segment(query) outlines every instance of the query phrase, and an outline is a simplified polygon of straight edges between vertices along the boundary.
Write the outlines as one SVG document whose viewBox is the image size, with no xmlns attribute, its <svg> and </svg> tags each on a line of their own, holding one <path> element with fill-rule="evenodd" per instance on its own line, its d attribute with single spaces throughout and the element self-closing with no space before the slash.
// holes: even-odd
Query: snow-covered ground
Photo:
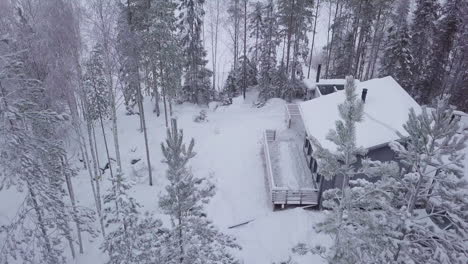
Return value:
<svg viewBox="0 0 468 264">
<path fill-rule="evenodd" d="M 245 263 L 269 263 L 287 260 L 292 253 L 290 249 L 299 242 L 307 242 L 328 244 L 330 240 L 327 236 L 315 234 L 313 227 L 323 216 L 323 212 L 312 211 L 299 208 L 273 212 L 267 193 L 264 177 L 263 161 L 261 155 L 262 132 L 266 129 L 285 129 L 284 116 L 284 100 L 272 99 L 262 108 L 252 107 L 252 102 L 256 97 L 256 92 L 249 92 L 246 102 L 239 96 L 231 106 L 206 109 L 209 121 L 202 123 L 194 123 L 193 118 L 202 108 L 189 104 L 174 106 L 179 127 L 183 129 L 186 143 L 192 136 L 195 140 L 195 151 L 197 155 L 190 163 L 193 173 L 200 177 L 210 177 L 217 187 L 217 193 L 207 207 L 208 215 L 221 230 L 236 237 L 243 250 L 234 253 Z M 138 115 L 126 116 L 123 106 L 118 109 L 119 135 L 123 167 L 125 175 L 136 182 L 131 193 L 143 207 L 142 211 L 148 210 L 166 219 L 158 210 L 158 199 L 167 182 L 165 176 L 166 165 L 161 163 L 162 157 L 160 146 L 166 135 L 164 116 L 157 117 L 152 111 L 153 106 L 147 97 L 145 105 L 154 182 L 152 187 L 148 186 L 147 169 L 143 134 L 138 131 L 139 125 Z M 74 180 L 77 198 L 80 205 L 95 208 L 89 185 L 89 176 L 83 168 Z M 98 249 L 102 239 L 100 236 L 85 245 L 85 254 L 80 256 L 75 263 L 103 263 L 107 257 Z M 1 203 L 0 210 L 8 213 L 0 217 L 0 224 L 8 221 L 14 214 L 14 208 L 22 200 L 18 198 L 18 203 Z M 295 256 L 299 263 L 322 263 L 322 259 L 317 256 Z M 106 157 L 101 133 L 97 131 L 99 153 L 102 168 Z M 111 156 L 114 157 L 111 128 L 109 122 L 106 126 Z M 9 192 L 0 192 L 0 201 L 6 201 L 8 197 L 16 196 Z M 230 229 L 228 227 L 254 219 L 248 224 Z M 130 160 L 141 158 L 137 164 L 131 165 Z M 104 178 L 110 177 L 108 169 Z M 76 166 L 82 165 L 77 161 Z M 104 180 L 106 186 L 110 184 Z"/>
</svg>

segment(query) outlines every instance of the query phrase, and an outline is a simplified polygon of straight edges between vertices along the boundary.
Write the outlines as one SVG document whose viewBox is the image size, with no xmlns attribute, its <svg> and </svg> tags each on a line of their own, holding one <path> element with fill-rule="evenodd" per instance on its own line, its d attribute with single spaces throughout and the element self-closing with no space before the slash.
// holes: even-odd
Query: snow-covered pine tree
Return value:
<svg viewBox="0 0 468 264">
<path fill-rule="evenodd" d="M 254 64 L 250 62 L 248 58 L 241 56 L 238 60 L 239 64 L 244 66 L 244 59 L 245 61 L 245 74 L 244 71 L 244 67 L 239 67 L 235 71 L 233 67 L 228 75 L 223 89 L 223 93 L 224 93 L 230 98 L 236 97 L 242 93 L 244 82 L 245 77 L 245 83 L 247 87 L 250 87 L 258 84 L 257 81 L 257 72 Z"/>
<path fill-rule="evenodd" d="M 239 95 L 240 88 L 238 85 L 238 81 L 236 78 L 236 74 L 234 73 L 234 69 L 231 69 L 231 70 L 228 75 L 223 88 L 223 92 L 222 92 L 227 98 L 231 98 L 235 97 Z"/>
<path fill-rule="evenodd" d="M 103 62 L 103 51 L 102 46 L 98 44 L 99 45 L 94 46 L 89 58 L 84 64 L 85 72 L 83 76 L 83 81 L 87 103 L 85 107 L 89 118 L 94 121 L 99 119 L 100 115 L 103 117 L 108 117 L 110 113 L 110 97 L 107 79 L 106 78 L 106 74 Z"/>
<path fill-rule="evenodd" d="M 155 95 L 162 94 L 164 111 L 167 127 L 169 118 L 168 115 L 167 103 L 177 96 L 181 87 L 182 67 L 183 65 L 182 52 L 179 39 L 177 37 L 177 21 L 174 13 L 177 6 L 174 2 L 161 0 L 158 0 L 151 3 L 151 7 L 148 11 L 150 24 L 148 31 L 142 32 L 145 37 L 146 49 L 149 57 L 153 79 L 153 91 Z"/>
<path fill-rule="evenodd" d="M 117 2 L 110 0 L 91 0 L 86 2 L 88 3 L 88 11 L 91 18 L 90 20 L 92 27 L 92 36 L 98 44 L 102 45 L 103 57 L 103 62 L 106 74 L 106 78 L 108 85 L 110 100 L 112 127 L 114 145 L 115 155 L 118 170 L 122 170 L 119 139 L 118 132 L 118 123 L 116 109 L 116 90 L 118 82 L 114 78 L 118 76 L 118 61 L 116 57 L 116 47 L 115 43 L 117 31 L 118 6 Z"/>
<path fill-rule="evenodd" d="M 166 142 L 161 144 L 162 149 L 165 159 L 163 162 L 168 165 L 167 176 L 169 183 L 166 187 L 167 194 L 162 196 L 159 203 L 162 210 L 171 217 L 172 228 L 167 243 L 169 260 L 165 263 L 194 264 L 238 263 L 236 259 L 228 251 L 239 247 L 231 237 L 220 232 L 207 217 L 204 208 L 214 194 L 216 188 L 205 178 L 200 178 L 194 177 L 187 166 L 189 160 L 195 156 L 194 147 L 194 139 L 191 140 L 188 149 L 183 141 L 183 131 L 178 129 L 177 124 L 174 118 L 171 123 L 171 128 L 167 130 L 167 137 Z"/>
<path fill-rule="evenodd" d="M 409 12 L 409 1 L 405 0 L 399 0 L 396 11 L 391 15 L 392 24 L 388 29 L 388 33 L 385 45 L 385 50 L 381 62 L 381 67 L 379 73 L 380 77 L 391 76 L 407 91 L 412 94 L 411 90 L 414 79 L 412 75 L 413 65 L 413 59 L 411 54 L 409 30 L 407 21 Z"/>
<path fill-rule="evenodd" d="M 258 84 L 257 79 L 257 70 L 254 63 L 247 57 L 243 56 L 242 55 L 239 59 L 239 64 L 241 65 L 245 65 L 245 70 L 244 72 L 244 67 L 240 67 L 236 76 L 238 76 L 239 81 L 238 82 L 238 87 L 243 87 L 243 82 L 244 78 L 245 80 L 246 87 L 249 87 L 254 86 Z"/>
<path fill-rule="evenodd" d="M 343 182 L 340 188 L 324 191 L 322 205 L 330 210 L 323 221 L 318 224 L 317 230 L 332 236 L 334 240 L 329 254 L 322 246 L 309 246 L 300 243 L 293 251 L 302 254 L 309 252 L 322 255 L 332 263 L 388 263 L 392 257 L 392 238 L 394 225 L 393 216 L 393 209 L 390 202 L 392 198 L 392 181 L 372 183 L 368 179 L 379 177 L 385 179 L 398 173 L 398 167 L 396 163 L 383 163 L 365 158 L 366 150 L 356 145 L 356 123 L 363 120 L 364 106 L 357 94 L 353 78 L 348 75 L 345 90 L 345 101 L 338 106 L 341 119 L 336 121 L 335 130 L 331 130 L 326 138 L 336 145 L 336 150 L 324 149 L 316 139 L 311 138 L 314 149 L 313 155 L 318 160 L 319 174 L 328 180 L 339 178 L 334 182 Z"/>
<path fill-rule="evenodd" d="M 467 5 L 465 1 L 457 0 L 447 0 L 442 8 L 441 17 L 436 26 L 436 33 L 434 39 L 432 53 L 429 60 L 429 65 L 428 69 L 429 73 L 424 83 L 426 88 L 423 97 L 423 102 L 429 103 L 432 98 L 440 95 L 446 92 L 448 77 L 452 69 L 452 63 L 454 52 L 454 47 L 457 36 L 461 33 L 463 13 L 463 5 Z"/>
<path fill-rule="evenodd" d="M 241 21 L 243 16 L 244 11 L 242 7 L 243 5 L 240 0 L 229 0 L 227 5 L 228 5 L 227 9 L 228 17 L 229 24 L 231 28 L 229 29 L 233 44 L 232 46 L 233 52 L 233 65 L 234 73 L 236 74 L 238 69 L 240 66 L 239 62 L 240 50 L 241 50 L 240 45 L 240 38 L 243 33 L 241 27 Z"/>
<path fill-rule="evenodd" d="M 75 239 L 71 225 L 72 220 L 76 220 L 79 229 L 93 233 L 90 223 L 94 220 L 94 214 L 89 210 L 68 205 L 64 186 L 70 167 L 64 163 L 66 155 L 58 130 L 63 127 L 69 118 L 67 114 L 54 112 L 46 102 L 44 84 L 30 76 L 23 60 L 28 53 L 15 50 L 18 46 L 15 40 L 9 40 L 5 49 L 0 48 L 0 91 L 2 98 L 1 111 L 2 127 L 0 137 L 4 142 L 0 157 L 2 170 L 0 187 L 16 186 L 19 192 L 24 192 L 25 200 L 19 210 L 16 218 L 9 224 L 0 227 L 0 233 L 5 233 L 3 246 L 0 252 L 0 262 L 7 263 L 14 259 L 18 259 L 26 263 L 65 263 L 64 249 L 65 243 L 69 244 L 72 257 L 75 257 Z"/>
<path fill-rule="evenodd" d="M 201 38 L 203 21 L 203 17 L 205 13 L 203 8 L 204 0 L 179 0 L 178 11 L 179 9 L 179 21 L 181 32 L 181 42 L 183 53 L 185 59 L 184 66 L 184 79 L 181 96 L 184 101 L 200 104 L 206 104 L 213 98 L 214 92 L 211 88 L 210 79 L 212 72 L 206 68 L 207 61 L 205 57 L 207 54 L 203 46 L 203 43 Z"/>
<path fill-rule="evenodd" d="M 464 176 L 463 164 L 464 160 L 464 149 L 468 136 L 457 134 L 458 122 L 453 117 L 453 108 L 448 104 L 449 96 L 443 96 L 437 99 L 432 110 L 424 107 L 421 114 L 411 110 L 408 121 L 404 126 L 405 134 L 401 136 L 401 142 L 394 142 L 391 146 L 401 160 L 403 167 L 402 176 L 399 180 L 402 194 L 406 202 L 401 209 L 402 213 L 401 223 L 397 230 L 401 232 L 400 236 L 396 238 L 398 248 L 393 259 L 398 263 L 465 263 L 468 256 L 468 245 L 466 241 L 468 234 L 468 183 Z M 425 210 L 418 210 L 418 206 L 426 206 Z"/>
<path fill-rule="evenodd" d="M 259 71 L 259 81 L 260 91 L 259 100 L 263 102 L 270 98 L 277 96 L 273 84 L 276 73 L 277 56 L 276 49 L 279 43 L 278 34 L 278 24 L 275 5 L 273 0 L 269 0 L 267 4 L 264 7 L 264 22 L 261 27 L 260 38 Z"/>
<path fill-rule="evenodd" d="M 119 75 L 122 84 L 121 87 L 124 97 L 127 110 L 131 113 L 133 113 L 133 108 L 138 102 L 137 94 L 140 87 L 140 77 L 138 72 L 140 60 L 139 55 L 137 51 L 141 45 L 141 40 L 133 30 L 131 25 L 128 23 L 132 16 L 129 9 L 130 7 L 123 4 L 119 4 L 119 14 L 117 31 L 116 49 L 120 66 Z"/>
<path fill-rule="evenodd" d="M 468 3 L 464 2 L 460 7 L 462 15 L 461 16 L 461 25 L 459 28 L 459 33 L 454 48 L 451 65 L 451 70 L 449 74 L 447 82 L 446 82 L 444 91 L 447 93 L 452 94 L 451 101 L 460 111 L 468 112 L 468 86 L 464 85 L 468 79 L 468 56 L 465 55 L 468 54 Z"/>
<path fill-rule="evenodd" d="M 436 23 L 438 16 L 439 5 L 437 0 L 416 0 L 416 8 L 413 14 L 414 18 L 410 28 L 411 36 L 411 53 L 413 57 L 413 73 L 414 79 L 413 83 L 414 95 L 424 103 L 430 103 L 431 98 L 425 97 L 427 87 L 425 87 L 425 80 L 427 80 L 429 76 L 428 68 L 433 48 L 433 42 L 435 38 L 436 28 Z"/>
<path fill-rule="evenodd" d="M 252 4 L 252 11 L 248 15 L 249 19 L 248 20 L 248 25 L 249 37 L 255 39 L 254 44 L 251 44 L 249 48 L 250 56 L 252 58 L 252 62 L 257 70 L 258 65 L 261 47 L 260 42 L 261 34 L 261 30 L 264 26 L 264 2 L 258 1 Z"/>
<path fill-rule="evenodd" d="M 118 173 L 116 177 L 111 179 L 112 185 L 106 193 L 103 200 L 104 206 L 104 217 L 106 228 L 108 231 L 100 248 L 109 255 L 109 260 L 106 262 L 110 264 L 139 263 L 167 263 L 162 260 L 163 256 L 162 249 L 162 242 L 165 238 L 166 232 L 162 227 L 162 222 L 147 213 L 143 217 L 139 211 L 140 206 L 134 198 L 129 195 L 131 185 L 125 178 L 123 174 Z"/>
<path fill-rule="evenodd" d="M 299 57 L 301 54 L 307 56 L 307 42 L 308 42 L 307 33 L 312 25 L 314 1 L 302 0 L 277 0 L 278 10 L 278 20 L 281 30 L 281 37 L 284 37 L 286 42 L 286 51 L 285 66 L 287 74 L 291 73 L 291 78 L 295 78 L 296 64 L 299 63 Z M 306 45 L 301 45 L 304 41 Z M 301 51 L 301 47 L 306 51 Z"/>
</svg>

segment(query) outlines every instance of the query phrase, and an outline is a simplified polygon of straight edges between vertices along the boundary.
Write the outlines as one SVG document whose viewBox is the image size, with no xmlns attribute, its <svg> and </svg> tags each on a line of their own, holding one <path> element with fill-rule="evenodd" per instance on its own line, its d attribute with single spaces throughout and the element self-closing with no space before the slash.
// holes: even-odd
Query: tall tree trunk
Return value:
<svg viewBox="0 0 468 264">
<path fill-rule="evenodd" d="M 159 103 L 160 97 L 157 85 L 156 75 L 156 68 L 153 64 L 152 68 L 153 84 L 153 91 L 155 102 L 155 107 L 154 111 L 158 118 L 160 115 L 160 110 Z M 162 79 L 162 76 L 161 77 Z"/>
<path fill-rule="evenodd" d="M 375 23 L 374 30 L 374 34 L 373 34 L 371 47 L 370 56 L 371 57 L 366 69 L 366 72 L 363 80 L 368 80 L 370 75 L 370 69 L 372 68 L 372 64 L 375 59 L 376 61 L 376 54 L 377 42 L 378 34 L 380 26 L 382 10 L 382 8 L 380 8 L 377 15 L 377 19 Z"/>
<path fill-rule="evenodd" d="M 165 85 L 162 86 L 163 100 L 164 109 L 165 119 L 165 123 L 167 129 L 168 127 L 168 117 L 167 108 L 166 97 L 166 93 L 167 89 L 166 89 Z M 162 61 L 160 61 L 160 72 L 161 78 L 163 78 L 163 74 Z"/>
<path fill-rule="evenodd" d="M 249 0 L 244 0 L 244 41 L 243 39 L 244 45 L 244 50 L 243 69 L 243 96 L 244 100 L 246 98 L 247 74 L 247 64 L 246 66 L 247 60 L 247 1 Z"/>
<path fill-rule="evenodd" d="M 286 60 L 286 73 L 290 72 L 289 71 L 290 52 L 291 48 L 291 40 L 293 33 L 294 27 L 293 29 L 294 16 L 293 9 L 294 11 L 295 1 L 297 0 L 290 0 L 291 4 L 291 12 L 288 24 L 287 35 L 287 41 Z"/>
<path fill-rule="evenodd" d="M 112 129 L 114 142 L 114 146 L 116 158 L 117 166 L 117 171 L 120 172 L 122 171 L 122 166 L 120 152 L 119 140 L 118 131 L 117 119 L 116 108 L 115 92 L 113 87 L 112 74 L 110 71 L 109 76 L 110 82 L 109 86 L 111 98 L 111 109 Z"/>
<path fill-rule="evenodd" d="M 75 222 L 77 231 L 77 235 L 79 247 L 79 251 L 82 255 L 83 253 L 83 244 L 82 240 L 81 229 L 78 217 L 78 213 L 77 211 L 75 198 L 72 181 L 70 177 L 70 174 L 65 170 L 68 166 L 67 162 L 65 162 L 64 158 L 61 158 L 62 174 L 64 175 L 67 187 L 67 188 L 71 203 L 73 212 L 73 218 Z"/>
<path fill-rule="evenodd" d="M 384 35 L 385 25 L 388 17 L 385 15 L 383 20 L 377 42 L 377 45 L 375 55 L 373 59 L 369 79 L 372 79 L 374 76 L 376 68 L 378 57 L 379 57 L 380 49 L 381 44 L 384 38 Z"/>
<path fill-rule="evenodd" d="M 212 33 L 211 36 L 212 56 L 213 77 L 213 81 L 212 88 L 215 92 L 216 88 L 216 83 L 217 73 L 216 75 L 217 69 L 217 56 L 218 38 L 219 18 L 219 1 L 221 0 L 216 0 L 216 13 L 214 25 L 212 20 L 211 25 L 211 29 Z M 166 127 L 168 126 L 167 123 L 167 118 L 166 121 Z"/>
<path fill-rule="evenodd" d="M 316 9 L 314 21 L 313 31 L 313 35 L 312 39 L 311 48 L 309 59 L 308 73 L 307 77 L 309 80 L 310 76 L 310 73 L 312 62 L 313 53 L 314 49 L 314 45 L 316 33 L 316 29 L 318 17 L 318 15 L 320 0 L 317 0 L 316 5 Z M 327 43 L 328 41 L 328 35 L 327 37 Z"/>
<path fill-rule="evenodd" d="M 34 210 L 36 213 L 39 229 L 42 234 L 42 238 L 43 238 L 46 250 L 46 254 L 49 256 L 51 254 L 52 250 L 52 246 L 47 233 L 46 225 L 43 218 L 43 213 L 38 203 L 37 198 L 35 192 L 32 187 L 31 182 L 27 181 L 28 190 L 31 197 L 32 207 L 33 205 Z M 53 263 L 49 259 L 49 263 Z"/>
<path fill-rule="evenodd" d="M 85 109 L 84 105 L 88 105 L 88 103 L 81 81 L 79 83 L 81 95 L 81 107 L 83 118 L 86 124 L 88 135 L 88 141 L 92 158 L 92 162 L 93 166 L 89 163 L 89 159 L 85 139 L 82 135 L 82 143 L 84 147 L 86 156 L 86 160 L 88 163 L 88 173 L 90 177 L 90 182 L 94 196 L 96 209 L 98 216 L 103 236 L 105 236 L 105 231 L 104 227 L 101 207 L 100 186 L 98 177 L 99 173 L 95 150 L 93 146 L 92 133 L 93 133 L 95 139 L 94 131 L 91 121 Z M 78 64 L 78 73 L 80 77 L 82 73 L 80 66 Z M 94 170 L 94 175 L 92 168 L 92 166 Z M 96 182 L 96 185 L 93 183 Z"/>
<path fill-rule="evenodd" d="M 233 59 L 234 59 L 233 65 L 234 69 L 234 73 L 235 75 L 237 71 L 238 55 L 238 51 L 239 39 L 238 41 L 239 35 L 239 20 L 240 22 L 238 10 L 239 10 L 239 1 L 241 0 L 233 0 L 235 1 L 234 18 L 234 55 Z"/>
<path fill-rule="evenodd" d="M 329 72 L 330 66 L 331 54 L 333 51 L 333 47 L 335 36 L 335 30 L 333 26 L 331 36 L 331 40 L 329 46 L 329 51 L 327 55 L 327 60 L 325 72 L 325 77 L 328 78 L 329 78 Z M 339 7 L 339 1 L 337 1 L 336 4 L 335 13 L 333 21 L 335 24 L 337 19 Z"/>
<path fill-rule="evenodd" d="M 151 186 L 153 185 L 152 172 L 150 157 L 149 147 L 148 144 L 148 140 L 146 124 L 142 99 L 141 90 L 140 88 L 137 89 L 137 93 L 140 109 L 140 116 L 142 123 L 142 128 L 144 135 L 146 154 L 148 167 L 149 185 Z"/>
</svg>

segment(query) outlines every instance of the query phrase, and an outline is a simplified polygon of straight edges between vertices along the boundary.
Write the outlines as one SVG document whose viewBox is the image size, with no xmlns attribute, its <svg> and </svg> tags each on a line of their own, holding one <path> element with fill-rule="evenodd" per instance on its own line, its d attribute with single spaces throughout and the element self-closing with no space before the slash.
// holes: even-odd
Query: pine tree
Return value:
<svg viewBox="0 0 468 264">
<path fill-rule="evenodd" d="M 258 84 L 257 81 L 257 72 L 254 64 L 250 62 L 248 58 L 241 56 L 238 61 L 243 66 L 245 61 L 245 73 L 244 71 L 244 67 L 240 67 L 235 70 L 232 68 L 227 77 L 223 91 L 230 98 L 236 97 L 241 94 L 244 84 L 248 87 L 254 86 Z"/>
<path fill-rule="evenodd" d="M 462 1 L 458 0 L 451 0 L 446 2 L 442 9 L 441 17 L 436 26 L 436 33 L 434 37 L 433 48 L 431 56 L 429 60 L 428 73 L 429 73 L 424 83 L 425 88 L 422 100 L 426 103 L 429 103 L 432 98 L 443 93 L 447 85 L 447 77 L 451 70 L 451 61 L 453 57 L 453 50 L 458 33 L 462 25 Z"/>
<path fill-rule="evenodd" d="M 162 222 L 147 213 L 143 218 L 139 211 L 140 206 L 135 199 L 128 194 L 131 187 L 122 174 L 118 174 L 115 178 L 111 179 L 112 185 L 104 196 L 104 216 L 106 227 L 110 230 L 100 248 L 109 254 L 109 259 L 107 263 L 113 264 L 118 263 L 159 263 L 163 257 L 162 248 L 162 243 L 167 232 L 162 227 Z"/>
<path fill-rule="evenodd" d="M 278 96 L 274 91 L 274 87 L 272 86 L 276 72 L 276 68 L 277 60 L 276 49 L 279 42 L 278 35 L 278 27 L 274 2 L 271 0 L 264 6 L 265 19 L 261 29 L 261 31 L 259 66 L 259 84 L 261 91 L 259 97 L 260 101 L 265 101 L 270 98 Z"/>
<path fill-rule="evenodd" d="M 167 176 L 169 183 L 166 187 L 167 194 L 163 195 L 160 199 L 160 206 L 164 213 L 168 214 L 171 218 L 172 228 L 167 242 L 168 250 L 168 257 L 171 260 L 165 263 L 178 263 L 182 264 L 189 263 L 203 264 L 218 263 L 238 263 L 228 251 L 230 249 L 240 248 L 235 243 L 233 238 L 218 231 L 211 221 L 207 219 L 207 215 L 204 211 L 204 206 L 214 194 L 215 188 L 206 178 L 195 178 L 187 167 L 188 161 L 196 155 L 193 151 L 194 145 L 194 140 L 192 139 L 187 149 L 183 141 L 183 131 L 178 129 L 175 118 L 173 119 L 170 130 L 168 128 L 166 142 L 161 144 L 162 149 L 165 159 L 163 162 L 168 165 Z"/>
<path fill-rule="evenodd" d="M 281 34 L 285 37 L 286 45 L 286 55 L 285 65 L 287 73 L 291 73 L 291 78 L 295 78 L 296 63 L 299 63 L 299 57 L 301 54 L 307 56 L 307 45 L 308 41 L 306 33 L 308 32 L 312 25 L 313 9 L 313 5 L 314 1 L 300 0 L 278 0 L 278 22 L 281 28 Z M 305 51 L 301 51 L 301 47 L 306 49 Z M 306 46 L 302 46 L 303 42 L 305 42 Z"/>
<path fill-rule="evenodd" d="M 265 8 L 263 2 L 258 1 L 252 4 L 253 10 L 248 14 L 249 18 L 248 23 L 249 37 L 255 39 L 255 42 L 249 47 L 250 57 L 252 58 L 252 62 L 255 66 L 256 69 L 258 66 L 261 49 L 260 40 L 261 36 L 261 31 L 264 26 L 264 12 Z"/>
<path fill-rule="evenodd" d="M 182 59 L 182 52 L 179 40 L 177 34 L 177 21 L 174 13 L 177 5 L 171 1 L 157 0 L 152 2 L 150 7 L 147 11 L 149 24 L 146 30 L 142 31 L 144 42 L 144 55 L 148 61 L 150 69 L 152 81 L 152 90 L 156 105 L 156 112 L 159 113 L 159 97 L 162 96 L 164 107 L 164 111 L 167 127 L 169 116 L 168 118 L 167 102 L 176 97 L 181 87 L 182 69 L 183 60 Z"/>
<path fill-rule="evenodd" d="M 69 118 L 68 114 L 55 112 L 45 103 L 43 83 L 29 76 L 24 61 L 26 53 L 14 51 L 17 43 L 11 42 L 11 47 L 7 47 L 6 52 L 0 54 L 0 91 L 2 98 L 1 113 L 2 123 L 6 125 L 1 130 L 1 137 L 5 147 L 2 149 L 0 161 L 3 172 L 0 186 L 9 187 L 13 185 L 21 192 L 25 191 L 25 201 L 19 209 L 17 216 L 11 223 L 0 228 L 0 233 L 5 232 L 4 248 L 0 253 L 0 261 L 9 263 L 11 259 L 19 259 L 26 263 L 53 263 L 66 262 L 63 253 L 63 246 L 66 242 L 70 247 L 72 257 L 75 257 L 73 229 L 69 223 L 73 220 L 77 221 L 78 232 L 86 231 L 94 235 L 90 223 L 95 220 L 93 213 L 85 208 L 70 207 L 66 201 L 65 182 L 71 172 L 69 167 L 65 164 L 66 154 L 58 129 L 64 126 Z"/>
<path fill-rule="evenodd" d="M 396 12 L 392 16 L 392 25 L 388 30 L 388 34 L 382 59 L 380 71 L 379 73 L 380 77 L 391 76 L 405 89 L 411 94 L 412 83 L 414 79 L 412 74 L 413 66 L 413 59 L 411 54 L 409 30 L 407 23 L 407 19 L 409 11 L 409 2 L 405 0 L 401 0 L 398 5 Z"/>
<path fill-rule="evenodd" d="M 211 89 L 210 79 L 212 72 L 206 68 L 207 60 L 205 59 L 206 54 L 201 37 L 204 12 L 203 5 L 205 0 L 180 0 L 178 7 L 180 14 L 181 43 L 185 60 L 184 67 L 184 80 L 182 90 L 182 99 L 193 103 L 202 104 L 208 103 L 212 98 L 214 93 Z"/>
<path fill-rule="evenodd" d="M 414 68 L 412 72 L 414 77 L 413 84 L 415 90 L 414 95 L 423 103 L 429 103 L 430 98 L 426 96 L 428 93 L 425 86 L 425 82 L 429 77 L 429 63 L 433 48 L 433 42 L 435 37 L 436 27 L 436 22 L 438 18 L 438 12 L 439 6 L 437 0 L 418 0 L 414 14 L 413 22 L 410 29 L 411 33 L 411 53 L 413 56 L 413 64 Z"/>
<path fill-rule="evenodd" d="M 231 34 L 233 43 L 233 68 L 236 74 L 239 66 L 240 46 L 240 38 L 242 34 L 241 23 L 241 19 L 244 15 L 244 11 L 241 5 L 241 0 L 229 0 L 228 3 L 227 12 L 229 16 L 229 21 L 232 26 L 232 30 Z"/>
<path fill-rule="evenodd" d="M 108 117 L 110 113 L 110 98 L 107 79 L 105 77 L 105 71 L 103 61 L 103 51 L 101 45 L 96 45 L 92 51 L 89 60 L 85 64 L 85 73 L 83 77 L 83 81 L 85 89 L 85 93 L 87 98 L 87 103 L 86 108 L 88 117 L 92 120 L 98 120 L 100 116 L 104 117 Z"/>
<path fill-rule="evenodd" d="M 238 81 L 235 76 L 234 69 L 231 69 L 226 80 L 223 90 L 223 94 L 225 94 L 228 98 L 232 98 L 238 96 L 239 94 L 240 87 L 238 85 Z"/>
<path fill-rule="evenodd" d="M 446 93 L 452 94 L 451 101 L 460 111 L 468 112 L 468 87 L 464 84 L 468 78 L 468 7 L 468 3 L 463 3 L 460 7 L 462 15 L 461 16 L 461 25 L 459 28 L 459 33 L 456 42 L 454 46 L 452 58 L 449 74 L 443 90 Z"/>
<path fill-rule="evenodd" d="M 120 10 L 117 29 L 118 28 L 116 48 L 120 66 L 119 75 L 120 79 L 123 83 L 122 88 L 126 107 L 129 112 L 133 112 L 133 108 L 138 102 L 137 94 L 140 87 L 139 65 L 140 61 L 140 55 L 138 51 L 141 45 L 141 40 L 134 30 L 134 27 L 129 22 L 132 18 L 131 6 L 120 4 L 119 6 Z"/>
<path fill-rule="evenodd" d="M 244 84 L 244 79 L 245 81 L 245 85 L 248 87 L 254 86 L 258 84 L 257 77 L 257 70 L 254 63 L 247 57 L 243 56 L 242 55 L 239 59 L 240 66 L 241 65 L 245 65 L 245 69 L 242 67 L 238 69 L 238 73 L 235 75 L 239 77 L 239 80 L 237 85 L 242 88 Z"/>
<path fill-rule="evenodd" d="M 463 165 L 465 144 L 468 138 L 457 134 L 458 124 L 453 117 L 453 108 L 448 105 L 449 97 L 444 95 L 436 100 L 433 111 L 423 107 L 423 112 L 418 114 L 412 109 L 408 120 L 404 126 L 405 134 L 400 134 L 402 142 L 394 142 L 391 146 L 403 164 L 402 176 L 399 180 L 400 190 L 406 202 L 401 209 L 403 213 L 401 223 L 398 228 L 401 234 L 397 239 L 398 247 L 394 257 L 395 261 L 407 263 L 465 263 L 468 255 L 468 247 L 466 243 L 468 232 L 468 215 L 466 211 L 468 207 L 468 183 L 464 177 Z M 425 213 L 417 209 L 418 205 L 426 205 Z"/>
<path fill-rule="evenodd" d="M 303 254 L 310 252 L 317 254 L 321 254 L 332 263 L 388 263 L 392 256 L 392 238 L 394 226 L 393 215 L 394 210 L 391 206 L 392 192 L 392 183 L 388 181 L 372 183 L 369 179 L 378 177 L 385 179 L 398 173 L 398 167 L 396 163 L 383 163 L 365 158 L 366 150 L 356 145 L 356 123 L 362 121 L 364 112 L 364 106 L 357 94 L 353 78 L 348 76 L 345 88 L 345 101 L 338 106 L 341 119 L 336 121 L 335 130 L 331 130 L 326 138 L 336 145 L 336 150 L 324 149 L 315 138 L 311 138 L 314 149 L 313 155 L 318 160 L 319 174 L 328 180 L 336 178 L 334 182 L 342 182 L 342 186 L 338 188 L 324 191 L 322 206 L 331 210 L 322 222 L 318 224 L 318 231 L 331 235 L 334 239 L 331 250 L 327 255 L 323 246 L 314 247 L 301 244 L 294 249 L 297 253 Z M 355 166 L 359 163 L 363 166 Z"/>
</svg>

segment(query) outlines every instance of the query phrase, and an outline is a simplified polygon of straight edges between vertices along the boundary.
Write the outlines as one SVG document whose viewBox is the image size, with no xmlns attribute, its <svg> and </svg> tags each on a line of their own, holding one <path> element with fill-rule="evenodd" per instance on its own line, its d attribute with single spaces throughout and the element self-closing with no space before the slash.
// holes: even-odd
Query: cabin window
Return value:
<svg viewBox="0 0 468 264">
<path fill-rule="evenodd" d="M 312 168 L 311 168 L 313 173 L 316 173 L 317 171 L 317 163 L 315 159 L 314 160 L 313 164 Z"/>
<path fill-rule="evenodd" d="M 316 176 L 316 182 L 319 183 L 320 183 L 321 179 L 322 178 L 320 174 L 317 173 Z"/>
</svg>

